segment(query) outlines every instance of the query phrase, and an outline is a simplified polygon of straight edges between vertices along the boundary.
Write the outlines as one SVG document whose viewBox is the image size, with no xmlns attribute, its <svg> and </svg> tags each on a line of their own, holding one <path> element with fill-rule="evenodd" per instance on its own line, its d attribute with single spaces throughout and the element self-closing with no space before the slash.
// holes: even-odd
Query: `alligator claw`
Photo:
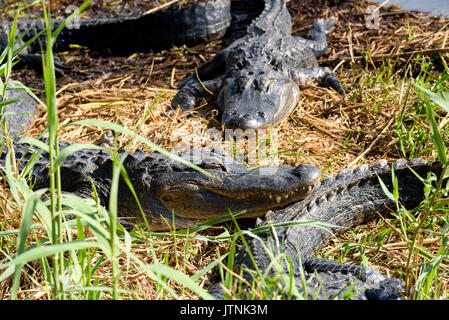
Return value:
<svg viewBox="0 0 449 320">
<path fill-rule="evenodd" d="M 324 80 L 323 80 L 326 85 L 332 88 L 342 95 L 344 95 L 346 94 L 344 86 L 342 84 L 336 76 L 332 73 L 333 74 L 329 74 L 326 78 L 325 76 Z"/>
<path fill-rule="evenodd" d="M 54 57 L 54 63 L 56 76 L 59 77 L 64 76 L 64 70 L 70 70 L 73 68 L 69 66 L 63 64 L 62 60 L 58 57 Z"/>
<path fill-rule="evenodd" d="M 92 144 L 97 145 L 106 148 L 113 148 L 114 146 L 114 142 L 115 136 L 114 131 L 110 130 L 108 130 L 97 140 Z"/>
<path fill-rule="evenodd" d="M 182 89 L 178 91 L 178 92 L 173 99 L 171 105 L 174 108 L 178 108 L 176 107 L 180 106 L 182 110 L 182 112 L 188 111 L 192 109 L 199 104 L 197 98 L 189 92 L 186 90 Z"/>
</svg>

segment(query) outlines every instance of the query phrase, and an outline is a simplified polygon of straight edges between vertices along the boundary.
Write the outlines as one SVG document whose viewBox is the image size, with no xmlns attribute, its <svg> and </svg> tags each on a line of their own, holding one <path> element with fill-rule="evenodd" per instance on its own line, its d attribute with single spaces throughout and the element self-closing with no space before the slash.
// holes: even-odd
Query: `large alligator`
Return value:
<svg viewBox="0 0 449 320">
<path fill-rule="evenodd" d="M 161 154 L 138 151 L 126 158 L 124 165 L 136 191 L 149 227 L 155 230 L 167 229 L 174 222 L 176 228 L 186 228 L 210 219 L 234 212 L 250 209 L 243 217 L 255 217 L 272 210 L 267 221 L 258 220 L 258 225 L 296 221 L 317 220 L 337 226 L 327 231 L 317 227 L 301 225 L 275 228 L 272 242 L 268 236 L 260 241 L 256 239 L 250 241 L 254 259 L 260 269 L 265 270 L 271 263 L 264 248 L 263 243 L 276 253 L 283 251 L 293 263 L 293 275 L 300 290 L 307 289 L 307 296 L 325 300 L 340 295 L 350 287 L 357 292 L 352 299 L 388 299 L 401 297 L 402 286 L 399 281 L 386 277 L 375 271 L 364 267 L 345 265 L 314 257 L 314 253 L 326 243 L 332 234 L 337 234 L 377 217 L 377 213 L 387 213 L 394 204 L 384 192 L 379 181 L 380 177 L 388 189 L 392 190 L 391 169 L 383 160 L 371 168 L 362 166 L 353 171 L 344 169 L 336 178 L 328 177 L 312 192 L 319 179 L 320 171 L 315 167 L 310 165 L 271 167 L 250 170 L 221 154 L 198 151 L 192 154 L 200 157 L 196 163 L 216 178 L 206 176 Z M 107 207 L 111 180 L 112 160 L 107 152 L 96 150 L 83 150 L 69 156 L 61 167 L 63 190 L 84 197 L 91 197 L 93 181 L 101 204 Z M 407 207 L 415 207 L 424 197 L 422 182 L 409 170 L 408 165 L 420 176 L 425 177 L 431 172 L 436 175 L 440 175 L 442 168 L 441 164 L 417 160 L 409 163 L 399 161 L 395 163 L 395 174 L 398 179 L 400 201 Z M 140 222 L 143 217 L 132 194 L 122 180 L 118 203 L 122 218 L 132 223 Z M 34 188 L 48 187 L 48 154 L 43 152 L 33 168 Z M 16 159 L 20 159 L 19 169 L 28 163 L 31 154 L 28 144 L 15 144 Z M 237 259 L 240 265 L 253 266 L 246 250 L 240 250 Z M 10 121 L 14 132 L 19 133 L 14 124 L 32 121 L 27 116 L 24 120 Z M 301 266 L 308 281 L 306 288 L 301 287 Z M 0 157 L 0 166 L 4 165 L 5 152 Z M 180 155 L 189 158 L 190 150 Z M 60 147 L 64 148 L 69 145 L 63 142 Z M 19 91 L 13 92 L 19 96 L 24 95 Z M 30 108 L 25 105 L 25 113 Z"/>
<path fill-rule="evenodd" d="M 63 29 L 52 47 L 56 51 L 66 50 L 72 44 L 82 45 L 101 50 L 109 49 L 125 53 L 134 50 L 161 49 L 182 44 L 191 45 L 220 38 L 224 35 L 231 22 L 231 0 L 212 0 L 206 1 L 188 0 L 182 5 L 173 5 L 150 14 L 102 18 L 81 18 L 70 28 Z M 35 102 L 23 90 L 12 89 L 8 91 L 7 99 L 23 99 L 19 102 L 5 106 L 6 121 L 10 136 L 14 137 L 25 131 L 32 123 L 38 112 Z M 14 62 L 16 68 L 30 68 L 42 73 L 42 58 L 40 54 L 46 34 L 42 34 L 39 41 L 35 41 L 21 50 L 18 55 L 19 59 Z M 44 20 L 32 19 L 30 20 L 18 20 L 16 35 L 17 40 L 13 49 L 18 50 L 23 44 L 45 29 Z M 8 46 L 8 36 L 13 24 L 2 22 L 0 26 L 0 53 Z M 54 57 L 55 70 L 56 76 L 62 76 L 69 67 L 65 66 L 58 57 Z M 64 20 L 53 20 L 52 27 L 58 27 Z"/>
<path fill-rule="evenodd" d="M 136 192 L 145 217 L 143 217 L 135 198 L 124 181 L 120 182 L 118 197 L 118 209 L 122 220 L 132 224 L 146 221 L 151 230 L 167 230 L 174 223 L 176 228 L 182 229 L 190 227 L 211 219 L 229 214 L 229 209 L 233 212 L 250 210 L 241 217 L 252 217 L 261 216 L 268 210 L 283 206 L 305 198 L 319 182 L 320 170 L 314 166 L 305 164 L 296 167 L 286 166 L 257 168 L 250 170 L 223 153 L 195 150 L 188 150 L 180 154 L 182 158 L 190 160 L 209 173 L 210 177 L 159 153 L 146 153 L 138 151 L 127 156 L 124 162 L 124 166 Z M 108 152 L 101 150 L 83 150 L 70 155 L 61 166 L 62 191 L 72 193 L 85 198 L 93 196 L 92 182 L 94 184 L 100 203 L 107 208 L 109 201 L 112 176 L 112 159 Z M 49 183 L 49 156 L 47 152 L 43 152 L 33 168 L 34 188 L 47 188 Z M 28 145 L 15 143 L 15 158 L 20 160 L 19 168 L 25 167 L 36 148 L 32 148 Z M 5 151 L 0 157 L 0 165 L 4 166 Z M 61 143 L 61 149 L 66 148 L 70 143 Z M 118 156 L 123 156 L 126 152 L 120 151 Z"/>
<path fill-rule="evenodd" d="M 315 22 L 311 30 L 310 39 L 291 36 L 292 24 L 285 0 L 265 0 L 265 10 L 248 26 L 246 34 L 221 51 L 209 61 L 199 66 L 196 73 L 190 76 L 179 86 L 179 90 L 172 102 L 173 107 L 181 106 L 185 110 L 198 106 L 204 99 L 217 104 L 223 110 L 222 123 L 228 127 L 247 129 L 260 128 L 276 124 L 285 119 L 297 104 L 299 97 L 299 85 L 314 82 L 327 85 L 344 94 L 344 88 L 336 76 L 328 67 L 318 67 L 317 57 L 325 52 L 327 48 L 326 35 L 334 30 L 335 19 L 320 19 Z"/>
<path fill-rule="evenodd" d="M 382 188 L 381 180 L 387 189 L 393 191 L 392 169 L 384 159 L 371 167 L 363 165 L 353 170 L 345 169 L 335 177 L 331 176 L 324 179 L 319 186 L 320 170 L 311 165 L 264 167 L 251 170 L 224 154 L 208 151 L 188 150 L 178 155 L 192 161 L 213 176 L 205 175 L 160 153 L 145 153 L 140 151 L 127 155 L 124 165 L 139 200 L 144 218 L 133 195 L 124 181 L 120 182 L 118 197 L 119 216 L 126 227 L 132 227 L 135 223 L 145 221 L 151 230 L 165 230 L 173 227 L 180 229 L 191 227 L 208 220 L 247 210 L 240 218 L 259 217 L 268 212 L 267 220 L 257 219 L 256 227 L 294 222 L 315 221 L 327 223 L 324 227 L 301 224 L 272 228 L 265 234 L 249 241 L 253 259 L 245 248 L 239 250 L 236 259 L 237 264 L 244 267 L 254 268 L 253 261 L 262 272 L 269 272 L 272 261 L 265 247 L 276 257 L 280 252 L 289 257 L 296 285 L 306 298 L 327 299 L 342 297 L 351 292 L 350 299 L 402 299 L 404 289 L 401 282 L 383 275 L 372 269 L 354 265 L 348 265 L 314 257 L 316 252 L 333 236 L 376 218 L 381 214 L 388 214 L 395 205 Z M 111 189 L 112 157 L 104 150 L 82 150 L 70 155 L 61 166 L 62 190 L 85 198 L 93 196 L 93 183 L 100 203 L 107 207 Z M 431 173 L 439 177 L 442 171 L 442 164 L 418 159 L 408 163 L 404 160 L 399 160 L 393 164 L 401 204 L 408 208 L 416 207 L 424 198 L 424 187 L 417 175 L 426 178 Z M 49 187 L 49 168 L 48 153 L 43 151 L 31 172 L 34 189 Z M 15 148 L 15 158 L 20 159 L 19 170 L 26 166 L 35 147 L 16 143 Z M 215 286 L 210 291 L 218 298 L 223 297 L 219 287 Z M 0 157 L 0 168 L 4 166 L 5 152 Z M 301 279 L 303 274 L 307 281 L 304 289 Z M 61 149 L 68 147 L 69 143 L 61 143 Z M 120 150 L 119 157 L 125 156 L 125 152 Z M 249 273 L 244 276 L 251 282 Z"/>
<path fill-rule="evenodd" d="M 295 221 L 317 221 L 332 225 L 332 227 L 322 227 L 300 224 L 293 226 L 274 228 L 260 239 L 252 239 L 249 243 L 254 261 L 263 273 L 272 262 L 264 246 L 268 247 L 274 257 L 282 253 L 291 259 L 294 278 L 297 286 L 306 298 L 325 299 L 341 298 L 348 292 L 354 293 L 351 299 L 402 299 L 404 287 L 399 280 L 389 278 L 370 268 L 354 265 L 342 264 L 324 259 L 315 258 L 315 253 L 327 243 L 329 239 L 359 225 L 389 214 L 396 208 L 395 202 L 385 193 L 379 180 L 381 180 L 389 191 L 393 191 L 392 168 L 398 181 L 399 203 L 408 209 L 415 208 L 424 198 L 424 185 L 418 177 L 427 178 L 430 173 L 439 178 L 443 168 L 441 162 L 427 162 L 421 159 L 416 159 L 410 162 L 403 159 L 396 161 L 391 167 L 384 159 L 372 166 L 362 165 L 354 170 L 346 169 L 342 171 L 335 177 L 331 175 L 324 179 L 310 196 L 283 209 L 270 211 L 266 220 L 258 219 L 256 227 L 271 224 L 279 224 Z M 238 254 L 237 260 L 238 264 L 254 269 L 254 265 L 247 251 L 244 247 Z M 223 294 L 215 285 L 211 290 L 217 298 Z M 306 287 L 302 287 L 301 270 L 303 270 L 307 283 Z M 246 278 L 251 279 L 247 273 Z"/>
<path fill-rule="evenodd" d="M 310 226 L 299 225 L 274 229 L 276 241 L 271 241 L 270 237 L 263 238 L 264 243 L 276 253 L 281 251 L 291 258 L 296 282 L 301 290 L 300 271 L 302 266 L 308 282 L 307 289 L 308 297 L 327 299 L 342 295 L 350 288 L 357 292 L 352 299 L 384 299 L 401 298 L 402 284 L 373 270 L 357 266 L 341 265 L 331 261 L 314 258 L 314 253 L 322 247 L 333 234 L 337 234 L 378 217 L 378 213 L 388 214 L 395 205 L 380 186 L 379 177 L 388 189 L 392 190 L 391 169 L 385 161 L 380 161 L 371 168 L 365 165 L 353 170 L 343 170 L 336 178 L 329 176 L 317 187 L 321 171 L 311 165 L 268 167 L 251 170 L 220 153 L 189 150 L 179 155 L 194 162 L 214 176 L 209 177 L 158 153 L 150 154 L 138 151 L 126 158 L 124 165 L 138 195 L 148 226 L 156 231 L 166 229 L 174 221 L 176 228 L 186 228 L 207 220 L 235 212 L 250 209 L 243 217 L 254 217 L 263 215 L 269 210 L 268 220 L 258 220 L 258 225 L 311 220 L 326 222 L 336 226 L 327 230 Z M 96 150 L 83 150 L 69 156 L 61 167 L 63 190 L 84 197 L 92 196 L 92 181 L 95 185 L 101 205 L 108 206 L 113 161 L 107 152 Z M 423 184 L 409 168 L 425 179 L 430 173 L 440 176 L 442 169 L 441 164 L 416 160 L 409 163 L 401 159 L 394 164 L 394 173 L 398 180 L 400 202 L 409 209 L 416 206 L 424 199 Z M 133 195 L 122 180 L 118 200 L 119 214 L 127 227 L 144 220 Z M 43 152 L 33 168 L 34 188 L 44 188 L 48 186 L 48 154 Z M 254 239 L 249 242 L 258 268 L 264 271 L 271 263 L 261 241 Z M 32 148 L 25 144 L 15 144 L 15 157 L 20 160 L 19 170 L 29 162 Z M 10 129 L 19 135 L 20 123 L 33 121 L 29 114 L 17 114 L 10 120 Z M 11 91 L 16 97 L 20 97 L 25 109 L 34 105 L 34 101 L 22 91 Z M 253 266 L 246 250 L 240 250 L 237 260 L 240 265 Z M 5 152 L 0 157 L 0 166 L 4 165 Z M 60 147 L 64 148 L 69 145 L 63 142 Z M 273 243 L 281 243 L 281 247 L 273 246 Z"/>
<path fill-rule="evenodd" d="M 190 0 L 181 5 L 173 5 L 149 14 L 100 18 L 81 18 L 62 30 L 53 46 L 53 51 L 60 51 L 67 50 L 71 44 L 86 46 L 96 50 L 109 50 L 120 53 L 127 53 L 136 51 L 157 50 L 169 48 L 175 45 L 192 45 L 221 38 L 226 32 L 231 22 L 231 5 L 230 0 L 214 0 L 204 1 Z M 45 39 L 45 33 L 38 40 L 33 42 L 20 53 L 21 65 L 40 70 L 42 63 L 40 56 L 35 53 L 40 53 Z M 28 20 L 19 20 L 17 27 L 17 34 L 25 34 L 23 40 L 27 41 L 45 29 L 45 22 L 41 19 L 32 19 Z M 7 45 L 7 30 L 11 30 L 11 23 L 0 23 L 0 50 Z M 56 29 L 63 21 L 62 19 L 52 21 L 52 26 Z M 62 64 L 58 63 L 56 72 L 60 75 L 64 74 Z"/>
</svg>

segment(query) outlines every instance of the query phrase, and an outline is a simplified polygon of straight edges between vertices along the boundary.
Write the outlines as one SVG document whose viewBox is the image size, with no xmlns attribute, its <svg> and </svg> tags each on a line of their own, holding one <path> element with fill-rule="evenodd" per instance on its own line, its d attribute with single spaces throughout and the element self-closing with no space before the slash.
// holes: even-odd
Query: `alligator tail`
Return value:
<svg viewBox="0 0 449 320">
<path fill-rule="evenodd" d="M 151 49 L 156 50 L 168 49 L 174 45 L 193 45 L 214 40 L 223 37 L 231 23 L 230 0 L 212 0 L 214 1 L 190 3 L 184 6 L 172 5 L 162 10 L 144 15 L 103 18 L 80 18 L 75 25 L 63 29 L 59 35 L 53 47 L 55 51 L 67 50 L 71 44 L 86 46 L 98 50 L 110 49 L 115 52 L 132 52 L 137 50 L 142 51 Z M 18 30 L 27 32 L 25 40 L 30 39 L 43 29 L 45 25 L 43 20 L 26 20 L 18 22 Z M 32 52 L 39 52 L 41 46 L 45 41 L 45 34 L 30 47 Z M 63 20 L 56 20 L 51 23 L 55 28 L 61 24 Z"/>
<path fill-rule="evenodd" d="M 261 14 L 251 22 L 252 23 L 248 26 L 247 33 L 253 35 L 255 34 L 258 35 L 268 31 L 274 28 L 284 33 L 289 35 L 292 31 L 292 27 L 291 18 L 287 8 L 285 0 L 265 0 L 265 7 Z"/>
</svg>

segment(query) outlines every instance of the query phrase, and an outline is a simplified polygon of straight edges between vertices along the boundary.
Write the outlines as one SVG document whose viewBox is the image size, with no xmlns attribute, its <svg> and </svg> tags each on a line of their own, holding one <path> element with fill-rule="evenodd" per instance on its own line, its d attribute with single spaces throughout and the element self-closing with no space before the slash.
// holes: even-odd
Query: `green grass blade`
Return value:
<svg viewBox="0 0 449 320">
<path fill-rule="evenodd" d="M 436 94 L 431 91 L 420 86 L 416 84 L 414 84 L 415 87 L 427 95 L 433 102 L 437 104 L 448 112 L 449 112 L 449 100 L 447 99 L 447 95 L 440 95 Z"/>
<path fill-rule="evenodd" d="M 60 166 L 67 157 L 68 156 L 73 153 L 77 152 L 81 150 L 91 149 L 98 150 L 105 150 L 104 148 L 99 146 L 86 144 L 74 143 L 61 150 L 55 160 L 55 166 Z"/>
<path fill-rule="evenodd" d="M 99 243 L 95 241 L 79 240 L 73 240 L 75 241 L 66 242 L 61 244 L 57 244 L 48 246 L 42 246 L 33 248 L 26 251 L 22 254 L 16 257 L 7 264 L 19 265 L 24 264 L 37 259 L 54 255 L 58 253 L 65 252 L 69 250 L 77 249 L 77 250 L 90 248 L 101 247 Z M 0 267 L 1 270 L 5 267 Z"/>
<path fill-rule="evenodd" d="M 142 266 L 143 269 L 151 272 L 157 275 L 162 275 L 177 281 L 185 287 L 191 290 L 197 294 L 203 299 L 208 300 L 215 300 L 212 296 L 203 289 L 196 284 L 194 280 L 186 275 L 166 265 L 160 264 L 152 264 L 148 265 Z"/>
<path fill-rule="evenodd" d="M 49 152 L 49 146 L 44 142 L 38 139 L 29 137 L 22 137 L 15 143 L 18 144 L 26 144 L 33 145 L 47 152 Z"/>
<path fill-rule="evenodd" d="M 433 140 L 438 153 L 439 159 L 443 164 L 447 164 L 447 157 L 445 149 L 445 145 L 438 128 L 438 126 L 434 116 L 432 108 L 430 104 L 431 103 L 426 103 L 425 105 L 427 117 L 430 125 Z"/>
<path fill-rule="evenodd" d="M 18 241 L 17 250 L 16 254 L 19 256 L 26 251 L 26 244 L 27 238 L 31 229 L 31 225 L 34 212 L 39 201 L 44 192 L 35 192 L 31 197 L 28 197 L 25 203 L 24 208 L 22 215 L 22 219 L 21 224 L 19 230 L 19 236 Z M 15 300 L 21 276 L 22 268 L 22 264 L 16 264 L 15 269 L 13 283 L 11 291 L 11 299 Z"/>
</svg>

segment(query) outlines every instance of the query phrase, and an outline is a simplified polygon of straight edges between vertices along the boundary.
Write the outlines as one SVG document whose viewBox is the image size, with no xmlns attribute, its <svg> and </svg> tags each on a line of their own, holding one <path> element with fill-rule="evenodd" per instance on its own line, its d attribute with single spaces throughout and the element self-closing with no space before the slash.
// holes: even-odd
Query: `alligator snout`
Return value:
<svg viewBox="0 0 449 320">
<path fill-rule="evenodd" d="M 293 169 L 293 173 L 299 180 L 301 184 L 301 182 L 304 184 L 309 184 L 313 183 L 314 184 L 318 183 L 321 175 L 321 170 L 315 166 L 314 165 L 306 164 L 301 164 Z"/>
<path fill-rule="evenodd" d="M 229 128 L 254 129 L 263 128 L 275 125 L 284 119 L 293 109 L 296 105 L 299 98 L 299 88 L 294 82 L 279 73 L 272 72 L 270 76 L 269 84 L 266 82 L 264 90 L 260 89 L 260 78 L 245 90 L 237 90 L 235 82 L 225 83 L 225 87 L 223 91 L 223 110 L 222 123 Z"/>
<path fill-rule="evenodd" d="M 236 113 L 223 117 L 222 122 L 226 127 L 231 128 L 254 129 L 266 127 L 269 122 L 264 112 L 258 112 L 255 114 L 251 114 L 247 113 L 241 114 L 237 112 Z"/>
</svg>

